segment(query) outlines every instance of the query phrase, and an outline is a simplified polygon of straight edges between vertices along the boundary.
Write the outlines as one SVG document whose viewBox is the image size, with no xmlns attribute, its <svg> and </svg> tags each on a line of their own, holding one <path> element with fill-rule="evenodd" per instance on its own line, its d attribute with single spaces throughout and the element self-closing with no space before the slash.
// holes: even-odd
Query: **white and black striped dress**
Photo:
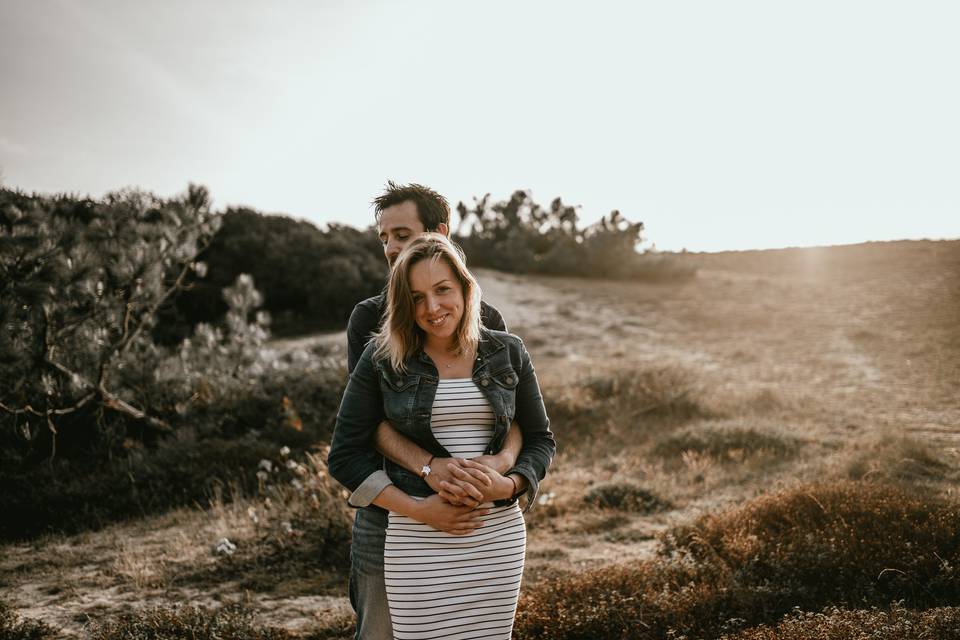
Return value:
<svg viewBox="0 0 960 640">
<path fill-rule="evenodd" d="M 448 640 L 507 639 L 511 637 L 524 563 L 526 533 L 522 513 L 517 503 L 506 507 L 494 507 L 487 502 L 490 512 L 479 529 L 465 536 L 451 535 L 399 514 L 390 513 L 385 544 L 385 580 L 394 637 L 398 639 Z M 495 418 L 488 402 L 470 378 L 440 380 L 432 414 L 431 427 L 438 441 L 455 457 L 474 457 L 483 454 L 492 436 Z"/>
</svg>

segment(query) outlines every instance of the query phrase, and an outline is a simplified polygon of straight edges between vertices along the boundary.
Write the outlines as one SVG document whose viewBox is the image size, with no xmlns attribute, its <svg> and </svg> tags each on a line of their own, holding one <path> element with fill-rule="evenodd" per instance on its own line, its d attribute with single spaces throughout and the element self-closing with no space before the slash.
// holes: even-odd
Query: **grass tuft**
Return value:
<svg viewBox="0 0 960 640">
<path fill-rule="evenodd" d="M 850 464 L 847 470 L 848 477 L 857 480 L 875 480 L 914 483 L 939 480 L 950 474 L 950 467 L 930 445 L 910 438 L 902 437 L 887 437 L 875 443 L 856 457 Z"/>
<path fill-rule="evenodd" d="M 732 428 L 698 427 L 683 430 L 666 436 L 657 443 L 654 449 L 655 454 L 664 458 L 680 458 L 686 453 L 691 452 L 709 456 L 721 462 L 737 462 L 757 454 L 769 454 L 778 459 L 786 459 L 796 454 L 800 446 L 799 441 L 773 433 L 765 433 L 752 428 Z"/>
<path fill-rule="evenodd" d="M 93 629 L 92 640 L 220 640 L 228 638 L 232 640 L 291 640 L 294 636 L 285 630 L 273 627 L 260 627 L 253 625 L 252 614 L 239 608 L 231 607 L 214 610 L 196 606 L 185 606 L 168 609 L 157 608 L 135 613 L 126 613 L 98 625 Z"/>
<path fill-rule="evenodd" d="M 584 502 L 597 507 L 646 514 L 669 509 L 671 504 L 648 490 L 631 483 L 618 482 L 616 483 L 606 483 L 595 486 L 584 496 Z"/>
</svg>

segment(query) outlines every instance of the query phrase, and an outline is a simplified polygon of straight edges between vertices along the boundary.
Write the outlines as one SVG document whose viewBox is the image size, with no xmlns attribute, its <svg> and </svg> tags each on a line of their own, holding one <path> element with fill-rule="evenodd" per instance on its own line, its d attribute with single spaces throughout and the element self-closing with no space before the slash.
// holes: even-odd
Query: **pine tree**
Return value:
<svg viewBox="0 0 960 640">
<path fill-rule="evenodd" d="M 168 431 L 168 424 L 140 405 L 124 381 L 124 367 L 142 367 L 160 356 L 149 334 L 158 310 L 181 290 L 188 273 L 204 269 L 198 259 L 218 227 L 219 216 L 211 212 L 209 192 L 203 187 L 190 185 L 185 195 L 166 200 L 134 189 L 112 193 L 99 200 L 69 196 L 28 195 L 19 191 L 0 189 L 0 446 L 12 442 L 35 457 L 54 457 L 59 436 L 72 429 L 84 432 L 82 438 L 98 436 L 111 416 L 150 431 Z"/>
</svg>

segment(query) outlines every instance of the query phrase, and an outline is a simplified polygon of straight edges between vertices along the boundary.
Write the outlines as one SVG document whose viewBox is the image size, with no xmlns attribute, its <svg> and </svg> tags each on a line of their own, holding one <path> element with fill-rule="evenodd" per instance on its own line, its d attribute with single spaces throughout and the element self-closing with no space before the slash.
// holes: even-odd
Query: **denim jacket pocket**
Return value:
<svg viewBox="0 0 960 640">
<path fill-rule="evenodd" d="M 420 376 L 413 374 L 398 374 L 382 369 L 380 373 L 384 412 L 388 420 L 396 427 L 409 424 L 411 420 L 416 396 L 417 386 L 420 380 Z"/>
<path fill-rule="evenodd" d="M 516 403 L 516 390 L 519 379 L 517 372 L 510 366 L 495 371 L 490 377 L 494 383 L 494 388 L 498 391 L 501 398 L 503 408 L 507 415 L 512 419 L 515 415 Z"/>
</svg>

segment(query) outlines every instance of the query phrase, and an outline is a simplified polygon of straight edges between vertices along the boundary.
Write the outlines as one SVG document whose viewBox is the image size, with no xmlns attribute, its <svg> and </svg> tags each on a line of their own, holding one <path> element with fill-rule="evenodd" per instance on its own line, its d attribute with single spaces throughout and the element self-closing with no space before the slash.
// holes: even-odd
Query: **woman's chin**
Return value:
<svg viewBox="0 0 960 640">
<path fill-rule="evenodd" d="M 453 336 L 454 332 L 453 328 L 444 326 L 442 327 L 436 327 L 429 325 L 419 325 L 427 338 L 434 339 L 445 340 L 449 339 Z"/>
</svg>

